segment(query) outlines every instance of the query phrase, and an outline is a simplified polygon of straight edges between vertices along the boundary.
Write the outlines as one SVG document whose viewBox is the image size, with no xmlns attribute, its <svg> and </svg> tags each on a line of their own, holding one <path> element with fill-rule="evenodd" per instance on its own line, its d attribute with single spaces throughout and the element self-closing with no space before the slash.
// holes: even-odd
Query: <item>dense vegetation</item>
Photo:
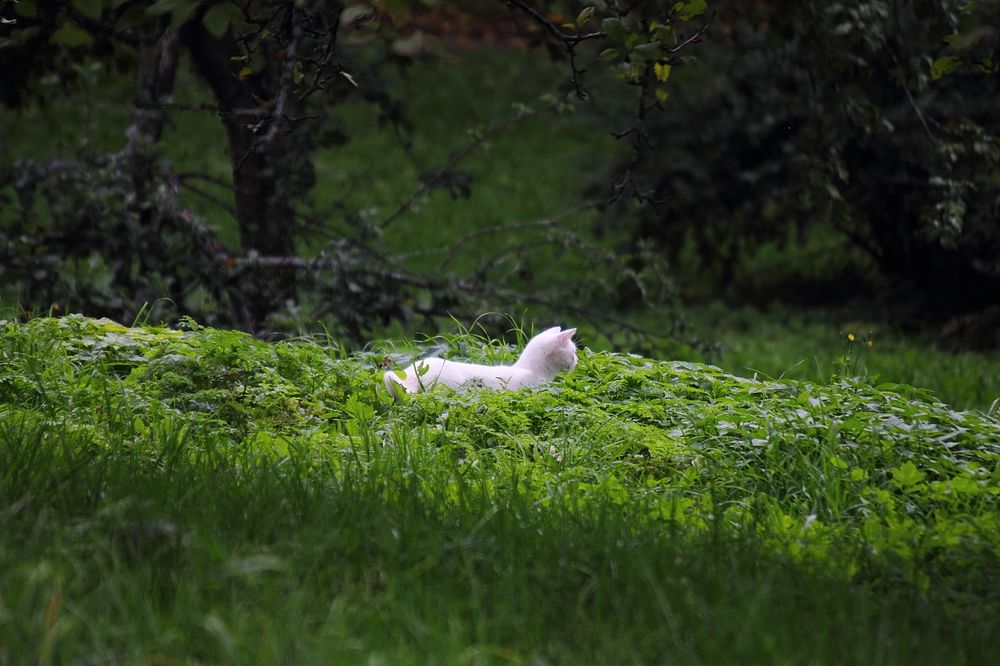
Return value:
<svg viewBox="0 0 1000 666">
<path fill-rule="evenodd" d="M 471 317 L 486 309 L 510 310 L 526 300 L 541 308 L 573 299 L 584 304 L 605 300 L 618 281 L 637 282 L 635 293 L 655 293 L 640 282 L 652 264 L 637 252 L 617 253 L 556 222 L 596 205 L 576 199 L 570 210 L 548 207 L 545 220 L 504 220 L 494 228 L 473 224 L 472 233 L 493 237 L 515 228 L 522 237 L 490 246 L 474 266 L 442 266 L 411 273 L 402 258 L 386 252 L 385 236 L 420 211 L 422 202 L 437 190 L 457 198 L 469 197 L 473 178 L 459 163 L 538 112 L 566 113 L 587 96 L 577 58 L 584 45 L 601 45 L 604 59 L 622 67 L 618 88 L 639 90 L 639 117 L 661 100 L 668 77 L 652 76 L 695 47 L 708 27 L 705 1 L 586 7 L 571 22 L 551 23 L 549 3 L 507 2 L 530 22 L 523 34 L 550 35 L 569 57 L 570 92 L 545 86 L 545 98 L 491 100 L 487 121 L 448 127 L 445 158 L 429 163 L 414 150 L 416 124 L 406 114 L 407 101 L 392 89 L 394 76 L 431 52 L 420 31 L 407 24 L 412 10 L 428 10 L 425 2 L 366 3 L 167 0 L 113 3 L 91 0 L 65 0 L 37 4 L 0 2 L 0 99 L 20 110 L 119 71 L 134 81 L 127 121 L 118 129 L 125 146 L 111 154 L 86 149 L 47 163 L 28 156 L 0 166 L 0 195 L 9 204 L 0 213 L 0 258 L 11 268 L 0 275 L 0 287 L 33 312 L 44 310 L 53 302 L 75 300 L 85 312 L 125 319 L 158 297 L 175 304 L 157 315 L 172 320 L 185 314 L 263 334 L 297 325 L 318 331 L 317 321 L 359 342 L 378 325 L 422 315 L 430 320 L 460 311 Z M 417 168 L 417 183 L 400 198 L 361 210 L 331 199 L 317 177 L 317 154 L 322 150 L 336 152 L 349 138 L 333 110 L 351 98 L 378 110 L 378 130 L 399 140 L 405 161 Z M 201 170 L 179 172 L 161 158 L 163 140 L 176 113 L 211 112 L 226 168 L 223 177 Z M 602 271 L 586 280 L 535 280 L 521 257 L 568 249 Z M 225 235 L 190 211 L 177 194 L 181 187 L 224 210 Z M 469 252 L 464 238 L 436 238 L 450 253 Z M 174 89 L 181 66 L 191 68 L 193 91 Z M 366 182 L 364 171 L 353 171 L 348 193 Z M 615 195 L 639 194 L 627 176 Z M 438 109 L 453 102 L 434 91 L 430 95 Z M 531 54 L 535 69 L 547 57 L 538 49 Z M 62 281 L 65 272 L 79 279 Z"/>
<path fill-rule="evenodd" d="M 28 663 L 997 663 L 1000 652 L 1000 363 L 997 355 L 998 137 L 996 1 L 719 2 L 507 2 L 175 0 L 0 2 L 0 177 L 0 665 Z M 380 374 L 425 352 L 491 363 L 512 361 L 535 321 L 579 327 L 580 366 L 546 386 L 516 392 L 440 391 L 390 401 Z M 496 48 L 463 48 L 464 29 L 483 27 Z"/>
<path fill-rule="evenodd" d="M 986 309 L 978 332 L 969 331 L 969 342 L 995 346 L 997 287 L 996 257 L 1000 246 L 996 185 L 1000 164 L 1000 118 L 988 101 L 997 93 L 997 2 L 834 2 L 754 3 L 726 0 L 718 3 L 724 24 L 698 53 L 699 62 L 679 70 L 671 101 L 648 124 L 658 149 L 643 154 L 653 187 L 665 200 L 658 209 L 645 208 L 643 230 L 676 258 L 688 249 L 713 271 L 712 290 L 767 302 L 777 294 L 795 303 L 840 303 L 851 297 L 891 293 L 895 317 L 919 324 Z M 796 268 L 800 278 L 789 281 L 786 270 L 774 274 L 753 261 L 755 249 L 765 245 L 804 245 L 812 241 L 814 261 Z"/>
<path fill-rule="evenodd" d="M 737 378 L 711 366 L 581 350 L 578 369 L 549 386 L 512 393 L 434 391 L 394 404 L 379 387 L 383 358 L 405 362 L 413 348 L 381 348 L 350 355 L 331 340 L 264 343 L 238 332 L 204 329 L 189 320 L 181 330 L 133 327 L 75 316 L 0 325 L 0 663 L 93 661 L 346 662 L 375 657 L 391 661 L 464 663 L 586 660 L 712 662 L 979 663 L 995 661 L 1000 604 L 1000 421 L 979 411 L 958 412 L 913 387 Z M 510 347 L 467 334 L 434 340 L 445 353 L 494 362 L 514 358 Z"/>
</svg>

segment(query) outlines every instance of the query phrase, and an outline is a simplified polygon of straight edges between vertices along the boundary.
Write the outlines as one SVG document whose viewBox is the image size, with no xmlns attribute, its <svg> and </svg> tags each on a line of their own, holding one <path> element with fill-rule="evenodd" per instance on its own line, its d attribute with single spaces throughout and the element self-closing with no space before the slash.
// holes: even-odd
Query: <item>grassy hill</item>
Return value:
<svg viewBox="0 0 1000 666">
<path fill-rule="evenodd" d="M 382 360 L 404 361 L 414 349 L 386 344 L 351 355 L 330 340 L 258 341 L 240 333 L 207 329 L 126 328 L 106 320 L 70 317 L 0 323 L 0 663 L 518 663 L 617 662 L 726 663 L 989 663 L 1000 655 L 994 638 L 1000 622 L 1000 421 L 979 411 L 957 411 L 915 388 L 844 381 L 828 385 L 740 378 L 711 366 L 581 350 L 578 370 L 542 388 L 505 393 L 439 391 L 392 403 L 381 387 Z M 515 349 L 468 334 L 434 341 L 446 354 L 490 362 L 514 359 Z"/>
</svg>

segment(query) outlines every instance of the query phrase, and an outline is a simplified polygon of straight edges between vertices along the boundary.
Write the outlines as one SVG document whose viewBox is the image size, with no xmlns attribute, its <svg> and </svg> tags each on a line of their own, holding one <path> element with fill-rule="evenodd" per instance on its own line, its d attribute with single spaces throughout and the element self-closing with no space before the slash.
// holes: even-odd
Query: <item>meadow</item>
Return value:
<svg viewBox="0 0 1000 666">
<path fill-rule="evenodd" d="M 398 344 L 350 354 L 331 340 L 258 341 L 242 333 L 201 328 L 193 321 L 176 330 L 73 317 L 0 323 L 0 663 L 568 663 L 986 663 L 995 660 L 1000 600 L 1000 421 L 979 411 L 957 411 L 919 389 L 842 380 L 832 384 L 741 378 L 711 366 L 582 349 L 578 369 L 547 386 L 513 393 L 432 391 L 395 404 L 380 385 L 383 360 L 404 363 L 417 349 Z M 511 361 L 517 349 L 465 332 L 431 341 L 449 355 L 489 362 Z"/>
<path fill-rule="evenodd" d="M 762 310 L 709 301 L 685 304 L 686 334 L 674 354 L 651 358 L 614 345 L 591 322 L 559 321 L 584 331 L 579 367 L 546 387 L 509 393 L 434 391 L 395 404 L 381 387 L 382 364 L 402 365 L 424 350 L 489 363 L 511 361 L 530 331 L 511 326 L 510 345 L 445 322 L 446 335 L 413 341 L 418 331 L 396 323 L 363 349 L 323 336 L 268 342 L 187 320 L 175 329 L 72 316 L 29 319 L 11 310 L 0 324 L 0 663 L 732 663 L 990 663 L 997 660 L 1000 600 L 1000 361 L 995 353 L 953 352 L 866 315 L 776 306 Z M 538 101 L 565 73 L 517 52 L 472 52 L 442 63 L 419 62 L 393 81 L 417 124 L 410 156 L 378 124 L 377 110 L 354 100 L 334 112 L 351 141 L 320 154 L 318 183 L 304 211 L 352 209 L 379 218 L 419 187 L 420 170 L 440 163 L 475 131 L 516 112 L 510 103 Z M 387 248 L 433 266 L 427 247 L 481 225 L 537 219 L 571 208 L 621 148 L 593 116 L 544 112 L 494 137 L 463 165 L 473 177 L 469 199 L 434 190 L 384 236 Z M 129 82 L 93 69 L 84 89 L 20 116 L 0 115 L 4 124 L 26 129 L 0 138 L 9 154 L 49 158 L 86 148 L 120 149 Z M 210 183 L 229 169 L 221 128 L 211 115 L 178 113 L 162 152 L 180 172 L 203 174 L 201 189 L 223 199 L 230 195 Z M 183 202 L 226 237 L 231 222 L 206 197 L 182 188 Z M 633 312 L 622 315 L 654 331 L 678 313 Z M 182 73 L 179 102 L 202 102 L 191 76 Z M 793 252 L 780 259 L 791 273 L 811 260 Z M 327 231 L 337 233 L 350 223 L 334 216 Z M 428 88 L 455 102 L 437 106 Z"/>
</svg>

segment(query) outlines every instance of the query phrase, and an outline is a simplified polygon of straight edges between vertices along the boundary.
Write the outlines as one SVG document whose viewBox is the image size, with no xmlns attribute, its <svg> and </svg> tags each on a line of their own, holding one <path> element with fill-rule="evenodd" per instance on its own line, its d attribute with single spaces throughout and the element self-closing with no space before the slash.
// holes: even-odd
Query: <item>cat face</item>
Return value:
<svg viewBox="0 0 1000 666">
<path fill-rule="evenodd" d="M 577 329 L 574 328 L 559 332 L 558 337 L 558 344 L 555 351 L 555 356 L 562 368 L 572 371 L 576 366 L 578 361 L 576 351 L 576 346 L 572 339 Z"/>
<path fill-rule="evenodd" d="M 568 329 L 564 331 L 557 327 L 553 327 L 542 332 L 529 342 L 522 357 L 524 364 L 537 370 L 543 369 L 552 375 L 562 370 L 572 370 L 577 366 L 576 346 L 572 339 L 577 329 Z"/>
</svg>

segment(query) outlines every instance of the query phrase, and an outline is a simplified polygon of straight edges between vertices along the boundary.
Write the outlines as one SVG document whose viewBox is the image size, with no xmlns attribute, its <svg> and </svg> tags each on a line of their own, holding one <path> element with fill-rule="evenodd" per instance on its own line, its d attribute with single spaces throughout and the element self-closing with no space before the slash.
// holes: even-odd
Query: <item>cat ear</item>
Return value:
<svg viewBox="0 0 1000 666">
<path fill-rule="evenodd" d="M 568 329 L 559 333 L 559 343 L 564 344 L 571 343 L 574 335 L 577 329 L 573 327 L 572 329 Z"/>
</svg>

